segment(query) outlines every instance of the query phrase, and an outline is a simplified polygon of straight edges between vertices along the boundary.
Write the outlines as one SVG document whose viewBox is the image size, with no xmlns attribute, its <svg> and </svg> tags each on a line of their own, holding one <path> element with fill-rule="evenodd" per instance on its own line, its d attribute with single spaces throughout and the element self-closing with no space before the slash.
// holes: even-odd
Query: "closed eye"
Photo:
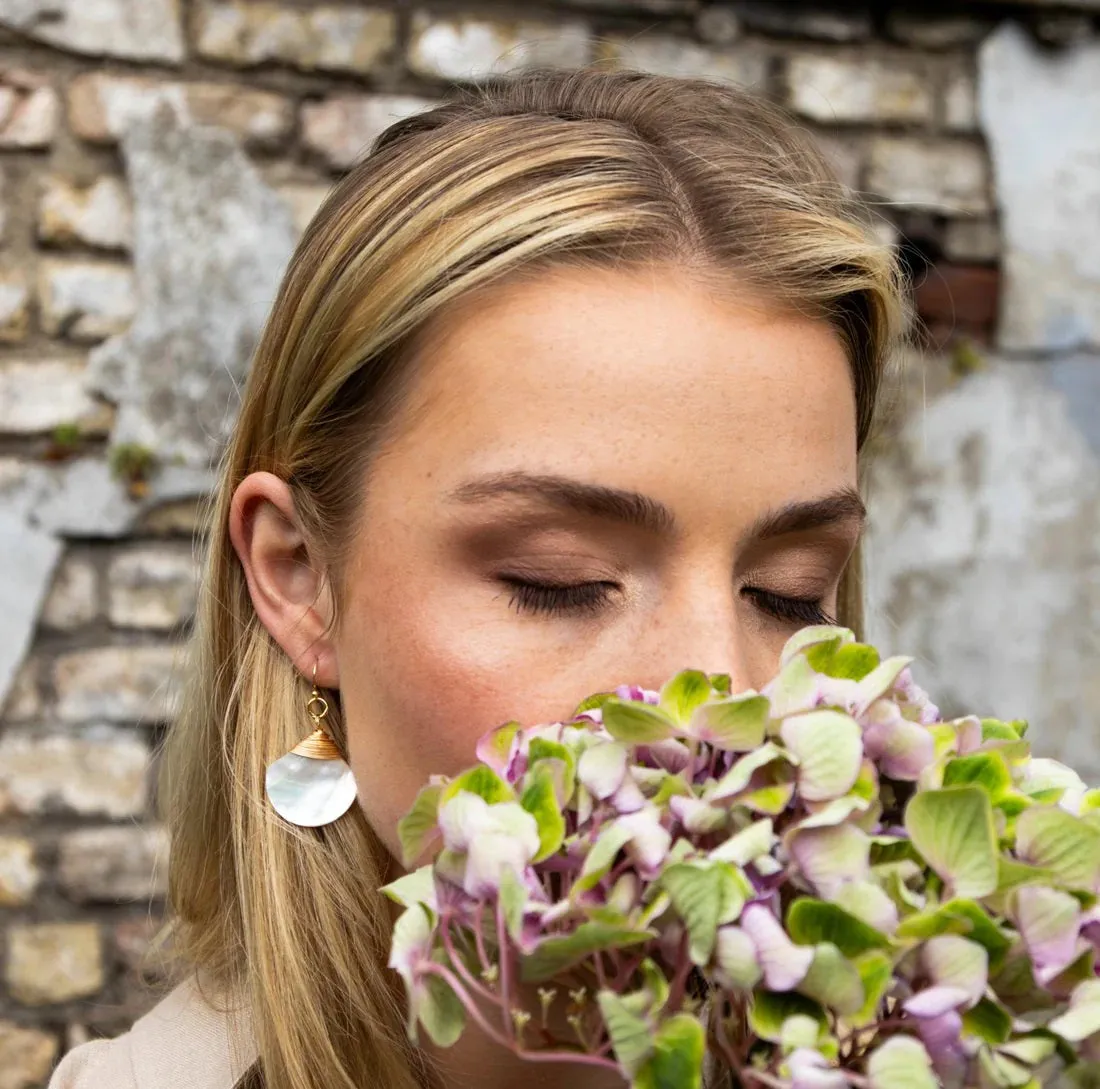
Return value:
<svg viewBox="0 0 1100 1089">
<path fill-rule="evenodd" d="M 507 576 L 499 580 L 512 591 L 508 603 L 519 612 L 552 616 L 595 615 L 608 604 L 610 599 L 620 588 L 617 583 L 606 581 L 566 584 L 541 583 Z M 761 612 L 784 623 L 805 625 L 834 624 L 834 620 L 824 612 L 821 599 L 806 599 L 780 595 L 762 588 L 746 587 L 742 592 Z"/>
</svg>

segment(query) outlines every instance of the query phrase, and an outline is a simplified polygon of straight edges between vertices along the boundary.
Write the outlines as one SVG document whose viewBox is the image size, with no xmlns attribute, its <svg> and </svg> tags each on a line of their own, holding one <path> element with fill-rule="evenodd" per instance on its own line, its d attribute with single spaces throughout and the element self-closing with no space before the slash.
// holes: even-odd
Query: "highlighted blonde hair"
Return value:
<svg viewBox="0 0 1100 1089">
<path fill-rule="evenodd" d="M 323 570 L 339 607 L 346 559 L 376 449 L 408 386 L 413 340 L 453 302 L 495 282 L 548 265 L 675 265 L 720 287 L 737 285 L 833 325 L 850 359 L 861 449 L 870 433 L 883 369 L 904 317 L 895 259 L 804 134 L 779 109 L 733 86 L 619 70 L 546 68 L 455 92 L 452 100 L 391 125 L 334 190 L 305 233 L 282 282 L 248 376 L 240 416 L 210 504 L 204 575 L 181 712 L 163 751 L 162 803 L 172 837 L 170 896 L 174 948 L 190 971 L 249 995 L 261 1063 L 253 1081 L 270 1089 L 412 1089 L 432 1081 L 423 1059 L 405 1040 L 403 998 L 387 965 L 390 928 L 388 904 L 379 894 L 389 857 L 357 806 L 334 824 L 316 830 L 290 827 L 271 812 L 264 797 L 264 767 L 300 740 L 308 685 L 257 618 L 228 530 L 231 499 L 239 483 L 253 471 L 270 471 L 290 483 L 312 561 Z M 858 628 L 858 562 L 846 574 L 841 620 Z M 338 693 L 327 692 L 336 742 L 345 745 Z"/>
</svg>

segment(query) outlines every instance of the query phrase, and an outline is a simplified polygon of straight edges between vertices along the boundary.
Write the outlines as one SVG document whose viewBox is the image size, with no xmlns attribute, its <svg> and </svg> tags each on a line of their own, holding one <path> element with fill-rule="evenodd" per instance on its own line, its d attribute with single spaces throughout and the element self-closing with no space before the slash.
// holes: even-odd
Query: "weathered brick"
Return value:
<svg viewBox="0 0 1100 1089">
<path fill-rule="evenodd" d="M 1001 256 L 1001 242 L 1000 231 L 996 223 L 989 219 L 952 219 L 947 222 L 944 232 L 944 253 L 950 260 L 961 262 L 994 262 Z"/>
<path fill-rule="evenodd" d="M 133 237 L 132 204 L 127 187 L 121 179 L 109 176 L 98 177 L 91 185 L 82 186 L 64 177 L 51 176 L 44 178 L 38 210 L 37 236 L 43 241 L 57 245 L 84 244 L 95 247 L 114 249 L 130 249 Z"/>
<path fill-rule="evenodd" d="M 98 579 L 95 567 L 86 558 L 71 556 L 65 559 L 58 569 L 41 614 L 41 623 L 50 630 L 73 631 L 94 620 L 98 611 Z"/>
<path fill-rule="evenodd" d="M 942 261 L 929 269 L 917 286 L 915 295 L 918 314 L 929 324 L 955 325 L 961 331 L 990 333 L 997 320 L 1000 278 L 998 269 L 982 266 L 961 266 Z"/>
<path fill-rule="evenodd" d="M 786 79 L 789 105 L 798 113 L 816 120 L 828 122 L 927 122 L 933 118 L 934 102 L 931 88 L 921 73 L 902 64 L 874 57 L 844 57 L 813 53 L 799 53 L 788 58 Z"/>
<path fill-rule="evenodd" d="M 112 625 L 118 627 L 157 630 L 171 629 L 193 617 L 197 598 L 199 571 L 192 549 L 142 546 L 128 549 L 111 559 L 108 572 L 108 617 Z"/>
<path fill-rule="evenodd" d="M 116 818 L 140 816 L 147 806 L 150 752 L 144 739 L 124 730 L 107 727 L 91 727 L 74 735 L 42 734 L 39 727 L 9 728 L 0 738 L 0 809 L 31 816 L 54 812 Z"/>
<path fill-rule="evenodd" d="M 75 723 L 105 721 L 114 722 L 163 722 L 173 718 L 177 708 L 184 655 L 183 648 L 171 645 L 139 645 L 135 646 L 105 646 L 61 654 L 53 664 L 53 680 L 57 696 L 57 714 L 62 721 Z"/>
<path fill-rule="evenodd" d="M 598 56 L 601 62 L 639 69 L 673 77 L 696 77 L 747 85 L 763 85 L 767 75 L 768 57 L 759 47 L 745 47 L 709 48 L 684 39 L 662 34 L 616 35 L 601 36 L 597 46 Z"/>
<path fill-rule="evenodd" d="M 30 1006 L 47 1005 L 89 997 L 100 990 L 104 983 L 102 940 L 98 924 L 87 922 L 14 925 L 8 929 L 8 952 L 6 976 L 9 991 L 18 1002 Z"/>
<path fill-rule="evenodd" d="M 125 331 L 132 321 L 136 308 L 136 297 L 133 271 L 129 266 L 101 261 L 69 260 L 48 260 L 40 262 L 38 292 L 43 330 L 50 336 L 61 336 L 79 342 L 95 342 Z"/>
<path fill-rule="evenodd" d="M 80 54 L 173 63 L 182 61 L 185 52 L 178 0 L 65 0 L 0 0 L 0 24 L 14 27 L 30 37 L 59 48 Z"/>
<path fill-rule="evenodd" d="M 58 881 L 64 896 L 77 903 L 101 903 L 162 898 L 167 894 L 167 861 L 169 842 L 167 831 L 162 826 L 82 828 L 63 835 L 59 840 Z"/>
<path fill-rule="evenodd" d="M 1036 37 L 1042 43 L 1059 48 L 1090 40 L 1095 34 L 1093 21 L 1087 14 L 1067 12 L 1045 12 L 1037 15 L 1032 22 L 1032 27 Z"/>
<path fill-rule="evenodd" d="M 777 3 L 773 0 L 742 0 L 737 7 L 738 14 L 747 28 L 765 33 L 780 36 L 804 37 L 835 42 L 850 42 L 867 38 L 872 30 L 871 18 L 866 11 L 827 11 L 789 2 Z"/>
<path fill-rule="evenodd" d="M 931 15 L 913 10 L 896 10 L 888 13 L 886 23 L 887 32 L 902 44 L 927 49 L 941 49 L 970 46 L 979 42 L 994 25 L 990 20 L 972 15 Z"/>
<path fill-rule="evenodd" d="M 25 660 L 17 671 L 6 698 L 0 709 L 0 721 L 6 724 L 25 723 L 39 719 L 43 712 L 41 688 L 42 664 L 40 658 L 32 657 Z"/>
<path fill-rule="evenodd" d="M 31 149 L 48 147 L 54 139 L 60 116 L 60 107 L 57 93 L 46 78 L 38 74 L 19 69 L 0 70 L 0 148 L 12 148 Z"/>
<path fill-rule="evenodd" d="M 96 429 L 103 416 L 100 405 L 85 390 L 86 365 L 82 360 L 60 359 L 45 359 L 33 361 L 0 361 L 0 434 L 39 434 L 51 431 L 59 425 L 77 423 L 85 432 Z"/>
<path fill-rule="evenodd" d="M 408 57 L 409 66 L 415 74 L 432 79 L 457 80 L 477 79 L 515 69 L 544 64 L 571 66 L 581 65 L 589 61 L 591 46 L 589 33 L 586 24 L 566 19 L 550 22 L 513 21 L 471 17 L 448 18 L 417 11 L 413 16 Z"/>
<path fill-rule="evenodd" d="M 91 71 L 71 80 L 68 91 L 68 108 L 70 123 L 75 134 L 82 139 L 98 143 L 113 144 L 134 120 L 151 116 L 162 103 L 168 103 L 180 115 L 202 124 L 214 124 L 228 129 L 250 146 L 275 147 L 288 137 L 293 124 L 293 112 L 290 102 L 283 96 L 234 84 L 201 82 L 190 83 L 164 82 L 142 76 L 120 76 Z"/>
<path fill-rule="evenodd" d="M 196 13 L 198 52 L 211 59 L 245 67 L 271 61 L 287 64 L 307 71 L 316 70 L 370 73 L 386 60 L 396 46 L 397 24 L 395 12 L 347 5 L 325 5 L 303 9 L 264 0 L 236 1 L 204 3 Z"/>
<path fill-rule="evenodd" d="M 0 342 L 9 343 L 19 342 L 25 339 L 29 330 L 30 289 L 22 273 L 14 271 L 0 272 Z M 4 405 L 0 399 L 0 416 L 4 415 Z"/>
<path fill-rule="evenodd" d="M 278 187 L 277 191 L 290 209 L 296 229 L 300 232 L 304 232 L 331 190 L 331 186 L 317 184 L 289 183 Z"/>
<path fill-rule="evenodd" d="M 415 95 L 337 95 L 316 103 L 306 103 L 302 108 L 302 132 L 305 145 L 322 156 L 335 169 L 346 170 L 365 152 L 376 137 L 393 122 L 437 104 L 434 100 Z"/>
<path fill-rule="evenodd" d="M 188 499 L 161 504 L 149 510 L 141 519 L 136 528 L 139 533 L 160 536 L 184 536 L 193 537 L 205 528 L 205 514 L 202 499 Z"/>
<path fill-rule="evenodd" d="M 978 130 L 976 80 L 969 71 L 958 71 L 949 76 L 942 89 L 943 101 L 943 119 L 945 127 L 951 131 L 961 133 L 972 133 Z"/>
<path fill-rule="evenodd" d="M 903 205 L 927 207 L 950 213 L 986 214 L 990 211 L 989 164 L 983 149 L 977 145 L 962 141 L 936 142 L 900 137 L 878 136 L 872 141 L 867 186 L 872 193 Z"/>
<path fill-rule="evenodd" d="M 702 0 L 562 0 L 563 6 L 580 9 L 605 10 L 615 12 L 624 12 L 633 17 L 640 13 L 663 15 L 691 15 L 700 9 Z"/>
<path fill-rule="evenodd" d="M 13 836 L 2 836 L 0 840 L 0 905 L 9 907 L 25 905 L 31 901 L 38 886 L 41 875 L 35 859 L 34 844 L 26 838 Z"/>
<path fill-rule="evenodd" d="M 57 1039 L 53 1034 L 7 1021 L 0 1021 L 0 1089 L 35 1089 L 45 1083 L 48 1078 L 58 1053 Z"/>
</svg>

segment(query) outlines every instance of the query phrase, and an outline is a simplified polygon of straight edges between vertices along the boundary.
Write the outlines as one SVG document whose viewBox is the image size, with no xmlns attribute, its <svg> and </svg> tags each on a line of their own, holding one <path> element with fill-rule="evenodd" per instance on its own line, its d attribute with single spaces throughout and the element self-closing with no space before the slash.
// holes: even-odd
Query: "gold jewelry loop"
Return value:
<svg viewBox="0 0 1100 1089">
<path fill-rule="evenodd" d="M 315 723 L 319 723 L 321 719 L 327 715 L 329 709 L 327 701 L 319 695 L 312 695 L 307 704 L 307 712 Z M 314 708 L 319 705 L 319 710 Z"/>
</svg>

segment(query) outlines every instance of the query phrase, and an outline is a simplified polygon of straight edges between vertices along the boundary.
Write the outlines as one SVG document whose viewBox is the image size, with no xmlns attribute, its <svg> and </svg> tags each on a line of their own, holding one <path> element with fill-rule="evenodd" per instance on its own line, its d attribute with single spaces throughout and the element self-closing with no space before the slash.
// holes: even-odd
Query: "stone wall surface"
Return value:
<svg viewBox="0 0 1100 1089">
<path fill-rule="evenodd" d="M 538 0 L 537 4 L 324 0 L 0 0 L 0 627 L 0 1089 L 41 1087 L 61 1052 L 89 1036 L 119 1032 L 158 995 L 146 959 L 162 911 L 168 844 L 154 812 L 152 753 L 174 715 L 198 583 L 199 515 L 260 327 L 295 241 L 332 184 L 390 122 L 435 102 L 451 84 L 529 65 L 598 63 L 742 82 L 787 105 L 816 137 L 846 183 L 870 197 L 911 270 L 925 349 L 907 360 L 896 419 L 876 442 L 869 541 L 871 636 L 889 648 L 917 654 L 921 675 L 943 704 L 1032 717 L 1038 748 L 1100 776 L 1100 402 L 1100 0 L 979 0 L 951 3 L 760 0 Z"/>
</svg>

